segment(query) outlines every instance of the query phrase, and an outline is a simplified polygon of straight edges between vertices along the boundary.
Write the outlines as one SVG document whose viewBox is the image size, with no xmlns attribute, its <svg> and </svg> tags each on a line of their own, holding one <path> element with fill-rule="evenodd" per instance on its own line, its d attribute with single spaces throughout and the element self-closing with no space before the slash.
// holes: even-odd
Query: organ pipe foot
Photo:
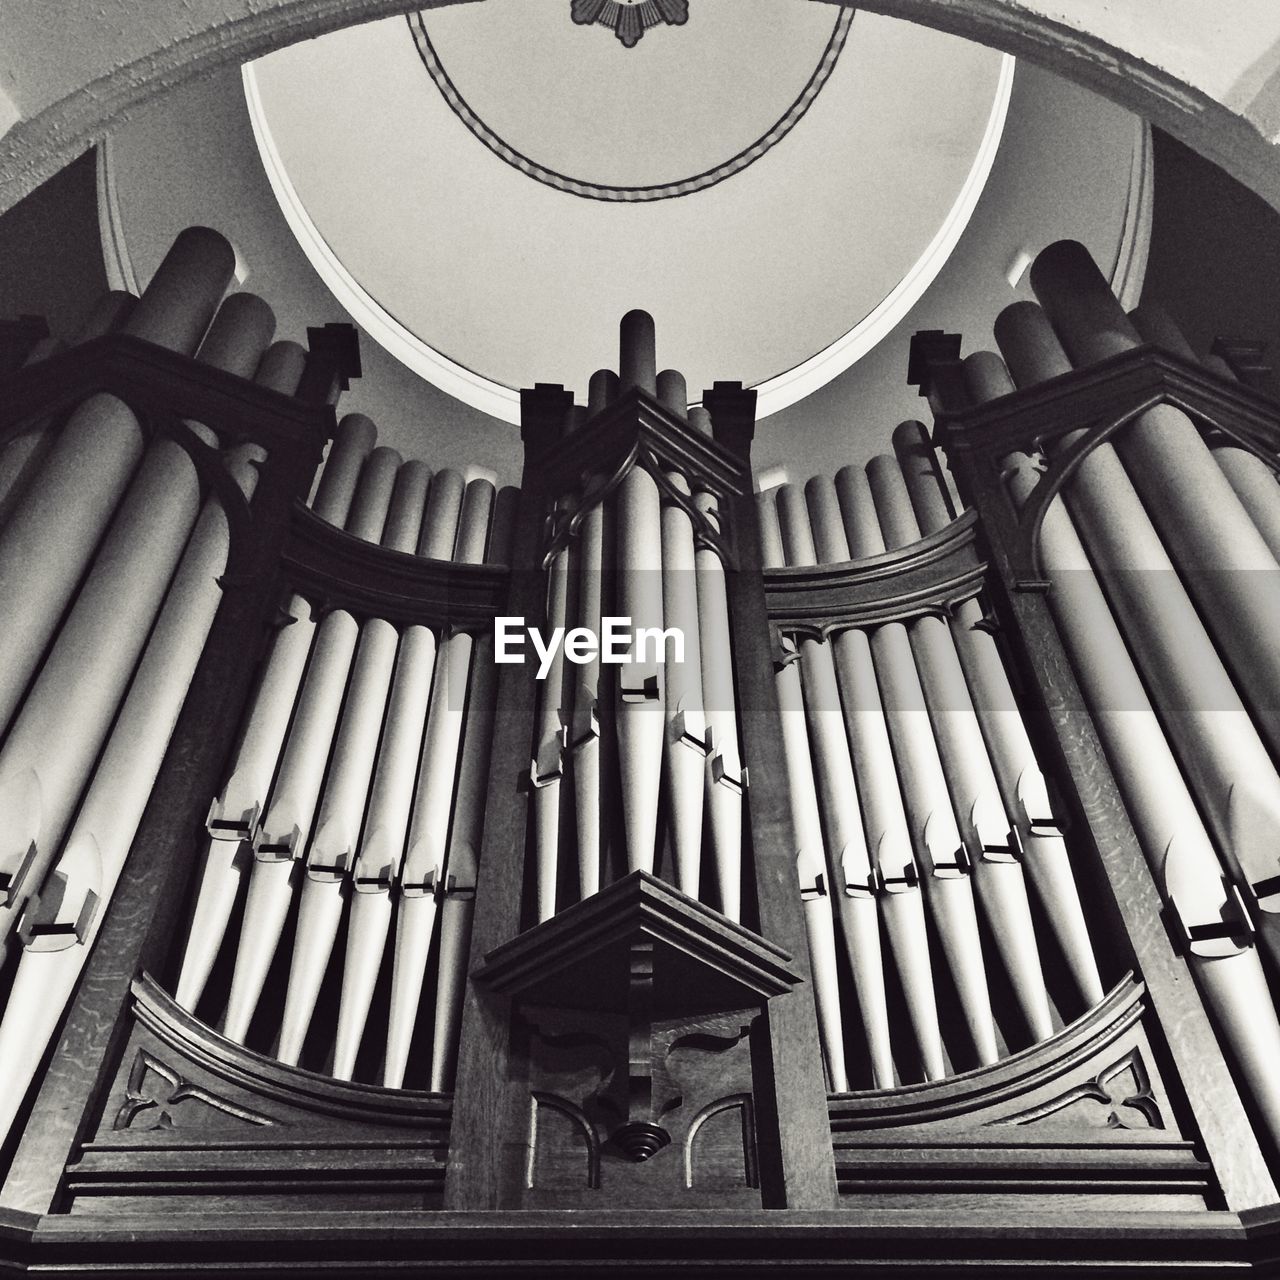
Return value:
<svg viewBox="0 0 1280 1280">
<path fill-rule="evenodd" d="M 1013 987 L 1015 998 L 1035 1041 L 1046 1039 L 1053 1034 L 1053 1027 L 1022 869 L 1018 863 L 981 860 L 975 863 L 974 879 L 979 897 Z"/>
<path fill-rule="evenodd" d="M 957 990 L 960 1004 L 978 1062 L 988 1066 L 999 1058 L 982 954 L 972 887 L 968 875 L 952 877 L 931 876 L 926 883 L 930 908 L 948 966 Z"/>
<path fill-rule="evenodd" d="M 859 1010 L 871 1064 L 874 1087 L 880 1089 L 893 1088 L 895 1081 L 888 1021 L 888 1010 L 883 978 L 884 969 L 879 930 L 879 915 L 875 898 L 871 896 L 851 896 L 846 894 L 838 899 L 845 944 L 852 971 Z"/>
<path fill-rule="evenodd" d="M 319 880 L 308 876 L 303 879 L 298 919 L 281 1027 L 277 1059 L 290 1065 L 297 1065 L 307 1036 L 323 979 L 328 967 L 340 924 L 346 893 L 342 882 L 330 879 Z"/>
<path fill-rule="evenodd" d="M 252 859 L 252 850 L 247 840 L 227 840 L 211 838 L 207 848 L 202 876 L 175 996 L 180 1005 L 193 1011 L 201 996 L 221 946 L 243 878 Z"/>
<path fill-rule="evenodd" d="M 243 1044 L 255 1011 L 289 911 L 301 866 L 291 860 L 265 861 L 254 858 L 223 1031 L 225 1037 Z"/>
<path fill-rule="evenodd" d="M 351 900 L 335 1048 L 333 1074 L 336 1078 L 348 1080 L 352 1078 L 375 987 L 382 963 L 392 915 L 390 892 L 384 888 L 361 892 L 358 887 Z"/>
<path fill-rule="evenodd" d="M 1104 991 L 1094 956 L 1064 838 L 1058 833 L 1042 834 L 1034 830 L 1024 840 L 1024 863 L 1046 912 L 1073 979 L 1087 1008 L 1103 1000 Z"/>
<path fill-rule="evenodd" d="M 441 908 L 439 964 L 429 1086 L 432 1091 L 444 1091 L 454 1088 L 459 1029 L 474 908 L 474 897 L 450 896 L 445 898 Z"/>
<path fill-rule="evenodd" d="M 383 1084 L 388 1087 L 402 1087 L 419 1010 L 427 965 L 437 914 L 436 896 L 428 893 L 401 896 L 398 904 L 390 1007 Z"/>
<path fill-rule="evenodd" d="M 922 894 L 918 887 L 900 889 L 888 889 L 880 896 L 880 909 L 889 938 L 896 969 L 903 991 L 924 1077 L 928 1081 L 943 1079 L 945 1071 Z"/>
<path fill-rule="evenodd" d="M 843 1040 L 842 1022 L 839 1004 L 834 924 L 829 901 L 825 894 L 818 892 L 804 898 L 804 912 L 820 1034 L 832 1092 L 848 1092 L 849 1086 Z"/>
</svg>

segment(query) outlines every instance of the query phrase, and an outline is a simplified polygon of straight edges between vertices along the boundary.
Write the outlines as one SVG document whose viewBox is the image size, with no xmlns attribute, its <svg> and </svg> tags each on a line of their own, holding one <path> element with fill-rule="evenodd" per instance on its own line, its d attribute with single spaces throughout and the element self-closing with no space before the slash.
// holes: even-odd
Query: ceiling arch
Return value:
<svg viewBox="0 0 1280 1280">
<path fill-rule="evenodd" d="M 868 0 L 863 9 L 922 23 L 1013 53 L 1094 89 L 1147 118 L 1197 150 L 1280 209 L 1280 8 L 1270 0 L 1224 0 L 1209 8 L 1199 0 L 1166 0 L 1155 24 L 1146 0 L 1073 0 L 1069 16 L 1059 0 Z M 0 120 L 13 120 L 0 142 L 0 211 L 11 205 L 104 136 L 120 117 L 171 88 L 227 64 L 238 64 L 303 39 L 373 19 L 438 5 L 484 0 L 189 0 L 179 7 L 166 0 L 102 0 L 89 23 L 81 6 L 61 12 L 23 0 L 0 0 L 0 23 L 6 31 L 6 66 L 0 74 Z"/>
</svg>

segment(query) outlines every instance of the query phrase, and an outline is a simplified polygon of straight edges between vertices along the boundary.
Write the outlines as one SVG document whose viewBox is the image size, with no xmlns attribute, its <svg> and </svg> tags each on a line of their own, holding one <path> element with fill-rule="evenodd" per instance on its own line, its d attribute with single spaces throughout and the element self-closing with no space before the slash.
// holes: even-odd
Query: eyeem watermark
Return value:
<svg viewBox="0 0 1280 1280">
<path fill-rule="evenodd" d="M 599 635 L 587 627 L 566 628 L 557 625 L 547 637 L 538 627 L 528 626 L 522 616 L 498 616 L 494 622 L 495 648 L 494 661 L 500 663 L 520 663 L 526 661 L 525 642 L 527 637 L 540 663 L 535 678 L 545 681 L 562 647 L 566 659 L 579 666 L 596 661 L 608 664 L 653 661 L 660 664 L 666 660 L 668 641 L 672 663 L 684 663 L 685 637 L 680 628 L 633 627 L 631 617 L 602 617 Z M 648 657 L 651 645 L 653 657 Z"/>
</svg>

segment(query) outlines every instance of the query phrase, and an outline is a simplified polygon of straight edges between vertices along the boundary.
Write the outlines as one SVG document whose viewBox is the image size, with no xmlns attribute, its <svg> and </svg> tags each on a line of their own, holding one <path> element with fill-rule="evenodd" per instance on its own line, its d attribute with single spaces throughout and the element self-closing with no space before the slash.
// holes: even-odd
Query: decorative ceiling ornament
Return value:
<svg viewBox="0 0 1280 1280">
<path fill-rule="evenodd" d="M 707 189 L 747 168 L 781 141 L 799 122 L 828 81 L 845 46 L 856 10 L 851 4 L 837 7 L 832 32 L 810 77 L 794 101 L 766 132 L 732 157 L 712 167 L 678 180 L 639 186 L 614 186 L 576 178 L 543 165 L 518 151 L 481 119 L 450 78 L 427 31 L 428 10 L 411 13 L 406 16 L 419 56 L 427 72 L 449 106 L 470 132 L 500 159 L 536 181 L 582 198 L 614 202 L 644 202 L 685 196 Z M 613 9 L 635 12 L 646 9 L 678 10 L 687 16 L 687 0 L 637 0 L 633 3 L 622 3 L 618 0 L 573 0 L 574 22 L 594 21 L 613 26 L 608 14 Z M 630 48 L 641 36 L 629 41 L 619 28 L 619 35 Z M 580 13 L 600 14 L 596 18 L 578 17 Z M 654 25 L 656 18 L 640 27 Z"/>
<path fill-rule="evenodd" d="M 625 47 L 632 48 L 638 43 L 647 29 L 660 23 L 671 25 L 682 25 L 688 21 L 688 0 L 572 0 L 571 16 L 574 22 L 580 25 L 600 24 L 611 28 Z"/>
</svg>

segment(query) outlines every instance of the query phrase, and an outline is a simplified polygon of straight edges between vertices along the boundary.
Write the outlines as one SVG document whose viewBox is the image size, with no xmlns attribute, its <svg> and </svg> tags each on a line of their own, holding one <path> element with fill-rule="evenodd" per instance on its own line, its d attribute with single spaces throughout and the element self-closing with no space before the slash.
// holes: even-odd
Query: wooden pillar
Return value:
<svg viewBox="0 0 1280 1280">
<path fill-rule="evenodd" d="M 535 663 L 502 664 L 496 685 L 499 732 L 494 734 L 470 948 L 465 973 L 473 973 L 487 954 L 520 933 L 525 880 L 526 829 L 531 796 L 527 787 L 536 702 Z M 504 1139 L 504 1121 L 511 1113 L 516 1089 L 509 1072 L 511 1001 L 467 981 L 463 996 L 453 1115 L 444 1200 L 446 1209 L 494 1209 L 503 1201 Z M 522 393 L 522 438 L 525 449 L 525 464 L 512 544 L 511 573 L 505 615 L 533 619 L 541 618 L 545 594 L 545 578 L 539 559 L 550 495 L 540 487 L 532 460 L 558 436 L 572 406 L 573 395 L 559 386 L 541 384 Z"/>
<path fill-rule="evenodd" d="M 827 1209 L 836 1204 L 835 1170 L 803 912 L 795 866 L 796 840 L 789 801 L 773 663 L 772 641 L 764 593 L 759 527 L 755 501 L 749 483 L 728 512 L 735 563 L 727 575 L 744 760 L 749 771 L 748 806 L 752 864 L 760 935 L 787 950 L 803 982 L 789 993 L 772 998 L 766 1006 L 767 1040 L 756 1060 L 762 1190 L 766 1208 Z M 737 383 L 717 382 L 703 397 L 716 441 L 735 455 L 749 478 L 756 394 Z"/>
</svg>

